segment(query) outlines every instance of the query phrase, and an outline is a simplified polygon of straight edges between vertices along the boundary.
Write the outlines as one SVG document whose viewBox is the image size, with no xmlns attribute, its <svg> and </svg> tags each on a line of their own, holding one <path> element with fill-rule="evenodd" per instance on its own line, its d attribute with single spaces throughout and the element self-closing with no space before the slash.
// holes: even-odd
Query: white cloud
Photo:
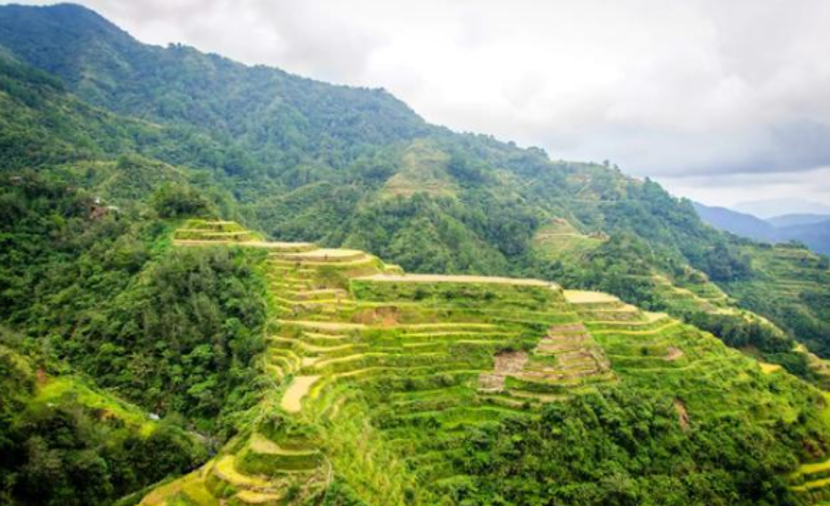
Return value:
<svg viewBox="0 0 830 506">
<path fill-rule="evenodd" d="M 783 173 L 806 186 L 819 168 L 830 164 L 830 41 L 830 3 L 826 0 L 692 0 L 672 3 L 661 0 L 356 0 L 87 0 L 83 1 L 146 42 L 182 42 L 249 63 L 263 63 L 324 80 L 389 89 L 429 120 L 459 130 L 480 132 L 546 148 L 554 158 L 612 160 L 631 173 L 685 181 L 681 191 L 707 193 L 712 174 L 772 174 L 746 178 L 748 186 Z"/>
<path fill-rule="evenodd" d="M 672 192 L 706 204 L 730 207 L 743 202 L 752 201 L 775 200 L 787 197 L 813 202 L 830 203 L 830 165 L 807 171 L 789 172 L 777 172 L 761 174 L 743 173 L 739 174 L 725 173 L 702 176 L 660 176 L 655 179 Z"/>
</svg>

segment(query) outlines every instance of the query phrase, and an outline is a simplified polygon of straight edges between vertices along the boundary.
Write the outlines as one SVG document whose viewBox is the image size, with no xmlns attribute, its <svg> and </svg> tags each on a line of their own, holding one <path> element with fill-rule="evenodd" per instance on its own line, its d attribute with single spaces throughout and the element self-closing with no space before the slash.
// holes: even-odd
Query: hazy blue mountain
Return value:
<svg viewBox="0 0 830 506">
<path fill-rule="evenodd" d="M 830 214 L 789 214 L 766 219 L 766 221 L 776 227 L 781 228 L 802 225 L 811 225 L 830 220 Z"/>
<path fill-rule="evenodd" d="M 779 242 L 792 241 L 800 242 L 806 245 L 815 251 L 826 255 L 830 255 L 830 219 L 819 223 L 797 225 L 784 228 L 776 229 L 776 238 Z"/>
<path fill-rule="evenodd" d="M 749 214 L 764 219 L 791 214 L 823 214 L 830 215 L 830 206 L 821 203 L 798 199 L 786 198 L 784 199 L 769 199 L 745 202 L 740 203 L 733 206 L 736 211 Z"/>
<path fill-rule="evenodd" d="M 769 223 L 752 215 L 735 211 L 722 207 L 711 207 L 698 203 L 694 203 L 694 207 L 703 221 L 718 229 L 730 232 L 737 235 L 763 241 L 771 241 L 776 229 Z"/>
<path fill-rule="evenodd" d="M 796 215 L 787 215 L 764 220 L 752 215 L 721 207 L 711 207 L 698 203 L 694 203 L 694 207 L 703 221 L 716 228 L 740 236 L 764 242 L 781 243 L 794 241 L 802 243 L 818 253 L 830 254 L 830 216 L 800 214 Z"/>
</svg>

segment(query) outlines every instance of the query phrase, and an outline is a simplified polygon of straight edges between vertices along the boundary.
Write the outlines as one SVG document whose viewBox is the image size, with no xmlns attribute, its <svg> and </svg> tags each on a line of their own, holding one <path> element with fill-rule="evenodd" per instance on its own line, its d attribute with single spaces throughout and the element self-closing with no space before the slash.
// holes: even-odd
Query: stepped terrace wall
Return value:
<svg viewBox="0 0 830 506">
<path fill-rule="evenodd" d="M 456 304 L 468 306 L 475 306 L 483 303 L 507 306 L 519 306 L 525 309 L 540 308 L 566 303 L 561 287 L 552 283 L 531 279 L 517 279 L 493 277 L 398 274 L 394 275 L 380 274 L 352 279 L 350 284 L 352 292 L 357 300 L 380 302 L 419 302 L 423 304 Z"/>
<path fill-rule="evenodd" d="M 728 349 L 716 338 L 662 314 L 646 313 L 604 293 L 562 290 L 558 285 L 538 280 L 489 277 L 404 274 L 363 251 L 324 249 L 305 244 L 249 242 L 243 246 L 268 248 L 263 265 L 273 303 L 273 317 L 264 330 L 263 380 L 269 385 L 257 410 L 259 416 L 198 473 L 177 482 L 188 504 L 269 504 L 285 506 L 358 503 L 332 501 L 333 480 L 349 486 L 362 504 L 393 506 L 455 504 L 455 484 L 476 478 L 465 470 L 463 448 L 478 432 L 502 424 L 532 424 L 540 420 L 548 404 L 618 389 L 663 397 L 675 407 L 678 424 L 688 430 L 721 417 L 734 417 L 749 413 L 766 426 L 791 423 L 812 406 L 815 392 L 781 372 L 765 373 L 755 360 Z M 141 504 L 180 504 L 172 489 L 162 494 L 160 489 Z M 180 245 L 240 245 L 233 241 L 175 242 Z M 203 502 L 187 492 L 197 486 L 207 497 Z"/>
</svg>

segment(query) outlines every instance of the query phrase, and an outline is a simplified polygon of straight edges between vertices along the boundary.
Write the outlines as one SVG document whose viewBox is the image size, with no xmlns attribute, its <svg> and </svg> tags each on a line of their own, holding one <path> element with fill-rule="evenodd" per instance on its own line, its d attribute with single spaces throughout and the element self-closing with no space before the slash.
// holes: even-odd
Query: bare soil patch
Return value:
<svg viewBox="0 0 830 506">
<path fill-rule="evenodd" d="M 562 333 L 585 332 L 586 330 L 584 324 L 580 323 L 574 323 L 570 324 L 566 324 L 554 325 L 548 328 L 548 334 L 552 337 L 558 334 Z"/>
<path fill-rule="evenodd" d="M 396 326 L 399 322 L 400 314 L 400 309 L 395 306 L 384 306 L 370 309 L 360 312 L 353 317 L 354 322 L 366 325 L 379 325 L 385 328 Z"/>
<path fill-rule="evenodd" d="M 495 355 L 494 360 L 494 370 L 498 373 L 505 374 L 521 372 L 528 359 L 528 353 L 521 351 L 517 352 L 505 352 Z"/>
<path fill-rule="evenodd" d="M 683 431 L 688 431 L 690 424 L 690 418 L 688 414 L 687 409 L 684 403 L 679 399 L 675 398 L 673 402 L 674 408 L 678 415 L 678 419 L 680 426 Z"/>
<path fill-rule="evenodd" d="M 682 350 L 673 346 L 669 346 L 667 354 L 663 358 L 663 360 L 668 361 L 673 361 L 677 360 L 683 356 L 684 354 Z"/>
<path fill-rule="evenodd" d="M 521 351 L 516 352 L 503 352 L 494 356 L 494 372 L 479 375 L 479 380 L 478 387 L 480 391 L 484 391 L 491 392 L 504 390 L 506 377 L 515 374 L 521 373 L 525 365 L 528 361 L 528 353 Z"/>
</svg>

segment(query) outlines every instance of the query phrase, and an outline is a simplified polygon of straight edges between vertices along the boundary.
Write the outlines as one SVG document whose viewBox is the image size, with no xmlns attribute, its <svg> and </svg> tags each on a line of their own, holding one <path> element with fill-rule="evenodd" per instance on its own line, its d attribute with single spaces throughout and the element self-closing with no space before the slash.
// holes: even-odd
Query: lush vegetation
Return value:
<svg viewBox="0 0 830 506">
<path fill-rule="evenodd" d="M 146 47 L 86 8 L 63 5 L 47 8 L 0 6 L 0 322 L 14 330 L 0 348 L 0 502 L 15 504 L 107 504 L 131 493 L 124 504 L 141 501 L 144 486 L 190 471 L 218 449 L 200 472 L 150 488 L 145 505 L 167 498 L 204 505 L 216 500 L 333 504 L 805 504 L 827 493 L 821 469 L 787 477 L 800 463 L 827 457 L 829 425 L 819 414 L 825 400 L 814 387 L 754 358 L 777 364 L 814 384 L 830 385 L 830 367 L 811 352 L 830 357 L 829 261 L 794 245 L 769 247 L 724 235 L 702 224 L 689 202 L 673 198 L 655 182 L 630 179 L 612 165 L 551 161 L 545 152 L 431 126 L 385 91 L 336 87 L 263 67 L 251 68 L 183 46 Z M 572 300 L 551 288 L 469 279 L 366 280 L 363 276 L 401 272 L 364 251 L 419 273 L 518 275 L 608 292 L 650 311 L 665 311 L 689 324 L 643 312 L 607 296 L 574 293 Z M 313 245 L 264 246 L 263 237 L 363 250 L 319 250 Z M 258 232 L 211 219 L 242 221 Z"/>
<path fill-rule="evenodd" d="M 548 405 L 538 420 L 513 419 L 499 425 L 482 429 L 465 441 L 458 463 L 475 478 L 453 484 L 453 504 L 466 505 L 486 504 L 661 505 L 777 505 L 791 503 L 781 467 L 787 458 L 765 432 L 734 418 L 707 421 L 686 432 L 677 424 L 677 414 L 670 399 L 661 399 L 635 392 L 612 392 L 604 396 L 586 396 L 567 403 Z M 780 434 L 776 437 L 800 437 Z"/>
<path fill-rule="evenodd" d="M 179 412 L 204 421 L 208 426 L 225 406 L 232 412 L 244 404 L 244 395 L 232 396 L 234 388 L 243 384 L 250 391 L 253 372 L 250 367 L 262 346 L 258 332 L 265 318 L 264 286 L 256 270 L 261 259 L 242 252 L 214 251 L 168 251 L 167 227 L 159 220 L 133 217 L 130 209 L 118 211 L 103 206 L 87 193 L 31 173 L 10 181 L 0 197 L 0 215 L 5 216 L 2 227 L 3 247 L 0 283 L 3 316 L 9 323 L 47 344 L 52 354 L 95 376 L 101 383 L 156 412 Z M 166 186 L 148 199 L 164 214 Z M 179 199 L 176 206 L 186 205 Z"/>
<path fill-rule="evenodd" d="M 197 429 L 221 441 L 236 430 L 233 417 L 256 400 L 255 359 L 262 349 L 261 329 L 265 316 L 264 284 L 257 272 L 261 256 L 224 250 L 182 251 L 168 249 L 168 225 L 153 217 L 154 208 L 165 209 L 164 189 L 148 196 L 148 204 L 117 209 L 97 202 L 94 196 L 67 183 L 59 171 L 45 175 L 31 172 L 4 178 L 0 200 L 2 252 L 0 256 L 0 304 L 3 320 L 25 336 L 12 343 L 23 355 L 4 348 L 0 432 L 3 449 L 3 502 L 30 504 L 105 504 L 166 477 L 187 471 L 206 457 L 201 443 L 178 427 Z M 96 394 L 81 382 L 58 379 L 36 388 L 34 369 L 26 354 L 40 357 L 41 368 L 82 371 L 142 408 L 121 409 L 117 399 Z M 172 420 L 147 429 L 149 412 Z"/>
<path fill-rule="evenodd" d="M 462 276 L 408 275 L 358 250 L 318 249 L 314 245 L 238 241 L 233 224 L 193 220 L 175 234 L 182 248 L 209 248 L 210 242 L 270 251 L 267 274 L 277 320 L 268 328 L 266 372 L 273 379 L 248 430 L 201 470 L 146 496 L 143 505 L 182 500 L 206 505 L 219 498 L 244 502 L 250 497 L 292 504 L 512 504 L 661 504 L 796 504 L 805 497 L 790 486 L 787 474 L 800 463 L 824 455 L 830 442 L 830 428 L 822 413 L 824 398 L 815 388 L 779 370 L 768 369 L 699 330 L 658 314 L 645 314 L 615 298 L 596 292 L 570 292 L 541 281 Z M 329 469 L 337 478 L 333 487 Z"/>
<path fill-rule="evenodd" d="M 202 442 L 181 428 L 181 421 L 173 417 L 156 422 L 145 412 L 96 389 L 75 377 L 49 377 L 43 367 L 50 368 L 48 359 L 32 360 L 0 343 L 0 467 L 0 500 L 5 504 L 82 505 L 111 503 L 125 494 L 150 485 L 166 477 L 184 473 L 205 460 L 206 454 Z M 20 345 L 20 340 L 7 333 L 3 335 L 3 343 Z"/>
</svg>

